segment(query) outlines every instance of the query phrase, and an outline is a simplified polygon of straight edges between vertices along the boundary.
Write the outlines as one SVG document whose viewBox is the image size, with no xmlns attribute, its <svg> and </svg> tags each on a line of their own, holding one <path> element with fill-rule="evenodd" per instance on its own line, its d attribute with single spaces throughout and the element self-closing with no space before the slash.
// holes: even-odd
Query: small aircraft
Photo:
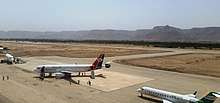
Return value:
<svg viewBox="0 0 220 103">
<path fill-rule="evenodd" d="M 58 78 L 70 78 L 72 73 L 75 72 L 86 72 L 91 71 L 91 78 L 94 79 L 95 79 L 95 72 L 93 71 L 100 69 L 102 69 L 102 67 L 108 68 L 112 67 L 111 66 L 109 62 L 105 63 L 105 65 L 101 65 L 103 64 L 104 57 L 104 54 L 102 54 L 93 62 L 95 63 L 89 64 L 72 64 L 56 65 L 40 65 L 35 68 L 37 69 L 34 69 L 34 72 L 36 72 L 40 74 L 40 79 L 44 81 L 45 73 L 48 73 L 50 77 L 51 76 L 53 75 L 51 74 L 55 74 L 55 77 Z"/>
<path fill-rule="evenodd" d="M 197 99 L 196 96 L 197 91 L 193 94 L 183 95 L 171 92 L 161 90 L 153 88 L 147 87 L 142 87 L 136 90 L 138 91 L 136 92 L 140 93 L 140 96 L 143 97 L 143 94 L 148 95 L 159 98 L 160 99 L 162 99 L 163 103 L 213 103 L 216 99 L 220 97 L 220 92 L 211 92 L 207 95 L 201 99 Z"/>
<path fill-rule="evenodd" d="M 22 64 L 26 62 L 22 60 L 21 57 L 16 57 L 9 53 L 7 53 L 6 52 L 5 57 L 2 61 L 1 59 L 1 63 L 14 64 L 12 63 L 18 64 Z"/>
<path fill-rule="evenodd" d="M 5 55 L 5 59 L 1 60 L 1 63 L 13 64 L 14 60 L 15 60 L 14 56 L 10 55 L 12 54 L 6 53 Z"/>
</svg>

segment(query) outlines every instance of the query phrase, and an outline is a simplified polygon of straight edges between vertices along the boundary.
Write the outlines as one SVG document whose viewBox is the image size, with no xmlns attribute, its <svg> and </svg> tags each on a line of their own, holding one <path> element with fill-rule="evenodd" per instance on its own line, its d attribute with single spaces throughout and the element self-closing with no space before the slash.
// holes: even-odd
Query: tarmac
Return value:
<svg viewBox="0 0 220 103">
<path fill-rule="evenodd" d="M 92 80 L 89 77 L 73 77 L 72 80 L 80 80 L 80 85 L 74 84 L 70 85 L 68 81 L 61 79 L 47 78 L 43 81 L 41 81 L 37 78 L 37 74 L 33 73 L 33 69 L 38 65 L 43 64 L 58 64 L 81 63 L 92 63 L 96 58 L 72 58 L 53 56 L 43 57 L 26 57 L 21 58 L 28 62 L 24 64 L 7 65 L 5 64 L 0 64 L 1 68 L 0 75 L 9 75 L 11 80 L 5 81 L 0 80 L 0 101 L 6 101 L 2 103 L 6 103 L 70 103 L 72 102 L 77 103 L 133 103 L 155 103 L 159 102 L 148 98 L 140 98 L 136 92 L 139 87 L 146 86 L 183 94 L 190 94 L 197 90 L 198 92 L 198 97 L 202 97 L 206 95 L 209 91 L 220 91 L 220 78 L 191 74 L 180 73 L 158 70 L 153 69 L 120 64 L 111 62 L 112 67 L 110 69 L 106 69 L 98 71 L 96 71 L 96 75 L 102 74 L 103 77 L 98 77 L 94 80 Z M 163 50 L 168 50 L 174 52 L 168 52 L 152 54 L 146 54 L 123 56 L 110 57 L 105 59 L 107 61 L 112 61 L 122 59 L 130 59 L 144 57 L 152 57 L 182 54 L 196 52 L 201 52 L 205 53 L 207 51 L 200 50 L 192 50 L 170 49 L 163 49 L 157 48 Z M 90 87 L 87 83 L 88 80 L 91 80 L 92 85 Z M 208 51 L 214 53 L 219 53 L 219 51 Z M 219 99 L 214 103 L 220 103 L 220 99 Z"/>
</svg>

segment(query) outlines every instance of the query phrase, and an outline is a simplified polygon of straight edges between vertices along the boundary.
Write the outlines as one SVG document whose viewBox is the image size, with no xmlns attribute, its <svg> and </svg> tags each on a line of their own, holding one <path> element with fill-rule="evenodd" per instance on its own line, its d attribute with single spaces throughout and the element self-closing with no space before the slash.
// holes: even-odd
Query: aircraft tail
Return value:
<svg viewBox="0 0 220 103">
<path fill-rule="evenodd" d="M 93 67 L 92 68 L 93 70 L 97 69 L 101 69 L 102 68 L 102 64 L 104 59 L 104 54 L 100 54 L 98 58 L 97 56 L 97 58 L 93 64 L 92 65 Z"/>
<path fill-rule="evenodd" d="M 199 100 L 203 103 L 213 103 L 216 99 L 220 97 L 220 92 L 210 92 L 210 93 L 201 99 Z"/>
</svg>

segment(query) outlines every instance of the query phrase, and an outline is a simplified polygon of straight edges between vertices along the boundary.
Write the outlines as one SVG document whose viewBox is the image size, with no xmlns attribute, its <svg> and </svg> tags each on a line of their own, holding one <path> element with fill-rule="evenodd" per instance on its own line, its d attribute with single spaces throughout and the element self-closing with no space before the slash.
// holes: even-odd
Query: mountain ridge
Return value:
<svg viewBox="0 0 220 103">
<path fill-rule="evenodd" d="M 71 31 L 61 31 L 57 32 L 51 31 L 42 32 L 34 31 L 0 31 L 0 38 L 3 39 L 46 39 L 67 40 L 121 40 L 142 41 L 155 41 L 174 42 L 178 41 L 183 42 L 220 42 L 220 27 L 203 27 L 197 28 L 199 27 L 188 29 L 184 29 L 178 28 L 171 26 L 168 25 L 164 26 L 156 26 L 151 29 L 147 29 L 127 30 L 118 30 L 110 29 L 98 30 L 100 29 L 92 30 Z"/>
</svg>

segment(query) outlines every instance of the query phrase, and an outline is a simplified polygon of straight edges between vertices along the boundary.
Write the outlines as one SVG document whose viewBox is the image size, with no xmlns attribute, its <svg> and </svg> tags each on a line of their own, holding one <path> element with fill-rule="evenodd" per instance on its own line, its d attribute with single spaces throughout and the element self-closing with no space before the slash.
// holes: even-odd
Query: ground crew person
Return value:
<svg viewBox="0 0 220 103">
<path fill-rule="evenodd" d="M 9 80 L 9 76 L 7 76 L 7 80 Z"/>
<path fill-rule="evenodd" d="M 91 81 L 89 79 L 88 83 L 90 87 L 91 85 Z"/>
<path fill-rule="evenodd" d="M 80 84 L 80 80 L 78 80 L 78 84 Z"/>
</svg>

